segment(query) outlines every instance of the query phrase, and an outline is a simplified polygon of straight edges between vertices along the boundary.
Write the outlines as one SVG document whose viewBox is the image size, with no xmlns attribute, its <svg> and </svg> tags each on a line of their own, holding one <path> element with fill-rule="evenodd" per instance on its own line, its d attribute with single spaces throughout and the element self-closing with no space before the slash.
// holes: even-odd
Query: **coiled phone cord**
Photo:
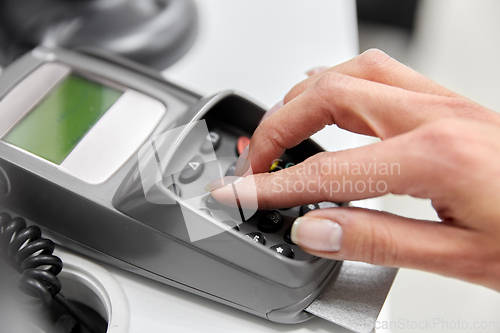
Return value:
<svg viewBox="0 0 500 333">
<path fill-rule="evenodd" d="M 25 294 L 35 299 L 31 304 L 32 310 L 41 312 L 45 309 L 49 308 L 54 300 L 61 304 L 76 320 L 88 330 L 93 333 L 100 333 L 105 332 L 107 328 L 97 327 L 97 324 L 92 321 L 77 307 L 73 304 L 67 301 L 65 297 L 60 293 L 61 288 L 61 284 L 57 276 L 61 272 L 63 265 L 61 259 L 52 254 L 55 247 L 54 243 L 50 240 L 41 237 L 41 229 L 35 226 L 26 226 L 25 220 L 20 217 L 12 218 L 8 213 L 0 213 L 0 250 L 5 254 L 10 265 L 16 269 L 21 275 L 19 282 L 19 288 Z"/>
</svg>

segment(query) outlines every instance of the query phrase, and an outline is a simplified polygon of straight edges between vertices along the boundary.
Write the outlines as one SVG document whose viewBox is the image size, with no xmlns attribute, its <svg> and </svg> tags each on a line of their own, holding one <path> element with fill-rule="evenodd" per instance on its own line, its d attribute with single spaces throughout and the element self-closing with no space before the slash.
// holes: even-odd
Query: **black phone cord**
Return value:
<svg viewBox="0 0 500 333">
<path fill-rule="evenodd" d="M 45 309 L 49 308 L 54 300 L 59 303 L 82 325 L 88 330 L 93 333 L 101 333 L 105 332 L 107 328 L 96 327 L 98 326 L 92 321 L 77 307 L 66 299 L 60 292 L 61 288 L 61 284 L 57 276 L 61 272 L 63 265 L 61 259 L 53 254 L 55 246 L 51 240 L 43 238 L 41 230 L 36 226 L 27 226 L 25 220 L 20 217 L 11 218 L 10 214 L 4 213 L 0 213 L 0 251 L 5 255 L 7 262 L 21 274 L 19 285 L 20 290 L 25 294 L 31 297 L 34 301 L 29 304 L 34 312 L 41 312 Z"/>
</svg>

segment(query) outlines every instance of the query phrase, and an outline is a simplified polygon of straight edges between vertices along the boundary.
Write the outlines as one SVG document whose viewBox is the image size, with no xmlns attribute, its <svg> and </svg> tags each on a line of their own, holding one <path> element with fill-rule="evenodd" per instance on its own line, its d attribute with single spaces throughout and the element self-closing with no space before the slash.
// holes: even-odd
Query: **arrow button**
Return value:
<svg viewBox="0 0 500 333">
<path fill-rule="evenodd" d="M 221 143 L 221 138 L 219 133 L 212 131 L 207 134 L 200 148 L 201 152 L 207 154 L 216 151 L 219 147 Z"/>
<path fill-rule="evenodd" d="M 197 162 L 189 162 L 188 165 L 194 170 L 192 171 L 196 171 L 201 164 Z"/>
<path fill-rule="evenodd" d="M 180 174 L 179 178 L 179 182 L 185 184 L 190 183 L 194 181 L 200 177 L 203 172 L 204 167 L 203 160 L 199 155 L 197 155 L 191 159 L 187 164 L 186 166 Z"/>
</svg>

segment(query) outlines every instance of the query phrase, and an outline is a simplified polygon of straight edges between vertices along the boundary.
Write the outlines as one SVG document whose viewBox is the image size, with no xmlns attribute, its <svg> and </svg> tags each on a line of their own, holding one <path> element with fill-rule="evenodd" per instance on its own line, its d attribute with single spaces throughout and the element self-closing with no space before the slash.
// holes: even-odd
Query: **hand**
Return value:
<svg viewBox="0 0 500 333">
<path fill-rule="evenodd" d="M 336 208 L 313 211 L 295 221 L 292 231 L 293 241 L 312 254 L 331 259 L 362 261 L 380 265 L 421 269 L 477 283 L 500 291 L 500 115 L 444 88 L 377 50 L 370 50 L 350 61 L 313 75 L 293 88 L 284 99 L 284 105 L 259 125 L 252 138 L 245 159 L 239 161 L 238 172 L 245 174 L 250 165 L 253 172 L 235 185 L 243 203 L 249 191 L 244 191 L 255 182 L 259 209 L 288 207 L 325 201 L 342 202 L 380 196 L 388 193 L 409 195 L 419 198 L 429 198 L 442 221 L 434 222 L 405 218 L 388 213 L 357 208 Z M 293 147 L 327 125 L 333 124 L 353 132 L 380 137 L 383 141 L 367 146 L 343 151 L 320 153 L 293 167 L 272 173 L 267 172 L 273 161 L 281 156 L 285 150 Z M 233 195 L 232 187 L 212 188 L 214 197 L 222 202 Z"/>
</svg>

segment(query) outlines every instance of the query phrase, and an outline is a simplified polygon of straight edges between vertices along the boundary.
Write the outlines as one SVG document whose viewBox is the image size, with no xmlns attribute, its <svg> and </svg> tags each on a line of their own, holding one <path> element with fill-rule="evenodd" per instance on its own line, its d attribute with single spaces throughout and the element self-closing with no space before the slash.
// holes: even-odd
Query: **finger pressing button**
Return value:
<svg viewBox="0 0 500 333">
<path fill-rule="evenodd" d="M 206 198 L 206 206 L 211 209 L 218 210 L 223 208 L 223 205 L 216 200 L 215 199 L 210 193 Z"/>
</svg>

